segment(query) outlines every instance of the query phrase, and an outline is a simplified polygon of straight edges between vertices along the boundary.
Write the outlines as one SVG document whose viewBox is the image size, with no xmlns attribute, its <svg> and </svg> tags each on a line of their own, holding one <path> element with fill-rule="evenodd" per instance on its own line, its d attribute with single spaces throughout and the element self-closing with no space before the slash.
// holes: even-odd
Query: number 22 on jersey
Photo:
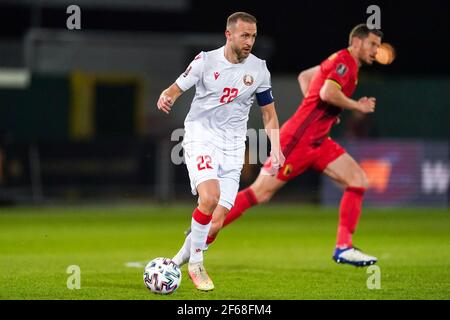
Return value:
<svg viewBox="0 0 450 320">
<path fill-rule="evenodd" d="M 198 156 L 197 159 L 197 167 L 199 171 L 206 169 L 213 169 L 211 165 L 211 161 L 212 161 L 211 157 L 208 155 L 204 155 L 206 156 Z"/>
<path fill-rule="evenodd" d="M 223 94 L 220 100 L 220 103 L 227 103 L 231 102 L 236 98 L 238 94 L 238 90 L 237 88 L 233 88 L 225 87 L 223 90 Z"/>
</svg>

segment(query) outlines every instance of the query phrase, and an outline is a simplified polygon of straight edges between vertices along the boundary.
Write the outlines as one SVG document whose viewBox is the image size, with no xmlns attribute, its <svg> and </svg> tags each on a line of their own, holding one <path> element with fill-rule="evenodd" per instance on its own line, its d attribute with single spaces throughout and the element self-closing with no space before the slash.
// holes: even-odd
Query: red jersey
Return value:
<svg viewBox="0 0 450 320">
<path fill-rule="evenodd" d="M 358 79 L 358 66 L 355 60 L 347 49 L 343 49 L 333 54 L 320 64 L 320 68 L 311 81 L 308 92 L 296 112 L 281 128 L 281 134 L 284 138 L 287 144 L 283 146 L 283 151 L 286 157 L 300 140 L 311 145 L 320 145 L 328 135 L 332 126 L 337 120 L 337 116 L 341 113 L 342 109 L 322 101 L 319 94 L 321 88 L 326 80 L 331 80 L 338 86 L 347 97 L 351 97 L 355 90 Z"/>
</svg>

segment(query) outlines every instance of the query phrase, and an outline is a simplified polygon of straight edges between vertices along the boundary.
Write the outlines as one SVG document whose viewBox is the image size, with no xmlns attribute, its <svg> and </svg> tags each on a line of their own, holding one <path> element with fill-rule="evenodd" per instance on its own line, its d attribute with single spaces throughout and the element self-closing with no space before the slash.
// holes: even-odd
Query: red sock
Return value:
<svg viewBox="0 0 450 320">
<path fill-rule="evenodd" d="M 222 228 L 226 226 L 241 216 L 243 212 L 254 205 L 258 204 L 256 197 L 252 189 L 248 187 L 237 194 L 234 205 L 230 211 L 227 215 L 224 221 Z"/>
<path fill-rule="evenodd" d="M 355 231 L 361 212 L 363 196 L 364 196 L 365 188 L 359 187 L 347 187 L 341 200 L 340 206 L 339 217 L 339 222 L 337 236 L 337 240 L 336 247 L 352 247 L 352 235 Z"/>
<path fill-rule="evenodd" d="M 202 225 L 207 225 L 212 219 L 212 214 L 210 215 L 208 215 L 200 211 L 197 207 L 193 212 L 192 216 L 195 221 Z"/>
</svg>

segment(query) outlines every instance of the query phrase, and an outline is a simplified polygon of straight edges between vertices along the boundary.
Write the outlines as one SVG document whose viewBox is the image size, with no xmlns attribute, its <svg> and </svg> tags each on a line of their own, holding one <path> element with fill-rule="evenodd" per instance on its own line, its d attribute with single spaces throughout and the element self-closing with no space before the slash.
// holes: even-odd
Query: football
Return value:
<svg viewBox="0 0 450 320">
<path fill-rule="evenodd" d="M 391 64 L 395 59 L 396 57 L 396 52 L 393 46 L 386 42 L 381 44 L 377 51 L 376 58 L 375 58 L 378 63 L 385 65 Z"/>
<path fill-rule="evenodd" d="M 174 263 L 171 259 L 162 257 L 158 257 L 149 262 L 145 267 L 144 270 L 143 278 L 145 286 L 151 291 L 157 294 L 170 294 L 176 291 L 180 285 L 182 277 L 181 271 L 178 265 Z"/>
</svg>

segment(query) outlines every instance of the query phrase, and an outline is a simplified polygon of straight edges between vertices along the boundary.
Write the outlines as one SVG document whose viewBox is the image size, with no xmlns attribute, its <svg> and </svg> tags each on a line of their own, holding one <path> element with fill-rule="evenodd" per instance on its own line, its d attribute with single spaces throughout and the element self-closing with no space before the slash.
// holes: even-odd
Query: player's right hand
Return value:
<svg viewBox="0 0 450 320">
<path fill-rule="evenodd" d="M 364 113 L 373 113 L 375 110 L 376 99 L 373 97 L 367 98 L 369 97 L 363 97 L 358 100 L 358 110 Z"/>
<path fill-rule="evenodd" d="M 163 94 L 159 97 L 157 104 L 158 109 L 167 114 L 171 111 L 171 108 L 173 104 L 173 101 L 171 97 Z"/>
<path fill-rule="evenodd" d="M 281 150 L 272 150 L 270 153 L 270 166 L 262 168 L 264 169 L 260 172 L 264 175 L 267 175 L 274 176 L 278 173 L 279 169 L 283 166 L 285 161 L 285 157 L 282 152 Z"/>
</svg>

